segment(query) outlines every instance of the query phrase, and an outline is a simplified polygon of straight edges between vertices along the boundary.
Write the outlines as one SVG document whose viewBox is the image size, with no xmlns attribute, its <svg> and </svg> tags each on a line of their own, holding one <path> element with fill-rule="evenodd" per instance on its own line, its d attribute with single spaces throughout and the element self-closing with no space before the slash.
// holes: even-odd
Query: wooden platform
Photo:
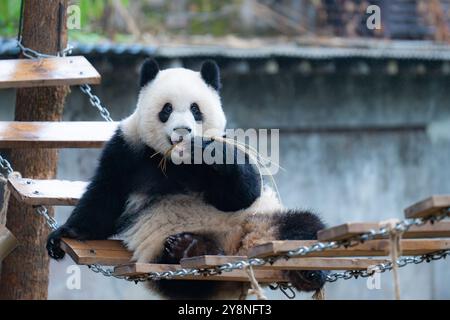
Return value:
<svg viewBox="0 0 450 320">
<path fill-rule="evenodd" d="M 255 269 L 268 270 L 365 270 L 369 267 L 378 264 L 390 261 L 386 259 L 358 258 L 303 258 L 292 258 L 288 260 L 281 259 L 272 264 L 266 264 L 262 266 L 255 266 Z M 206 255 L 202 256 L 182 259 L 180 263 L 182 268 L 200 268 L 200 269 L 219 266 L 228 263 L 230 263 L 248 258 L 244 256 L 222 256 Z"/>
<path fill-rule="evenodd" d="M 317 235 L 319 241 L 335 241 L 348 239 L 363 234 L 368 233 L 372 230 L 378 230 L 382 227 L 382 223 L 372 222 L 374 223 L 360 223 L 356 222 L 354 223 L 348 223 L 329 228 L 319 231 Z M 403 238 L 431 238 L 450 237 L 450 221 L 441 221 L 433 224 L 429 223 L 422 226 L 412 226 L 408 231 L 403 234 Z"/>
<path fill-rule="evenodd" d="M 94 264 L 109 265 L 111 266 L 130 263 L 133 254 L 125 248 L 120 240 L 94 240 L 82 242 L 74 239 L 62 238 L 61 248 L 72 258 L 75 263 L 82 265 Z"/>
<path fill-rule="evenodd" d="M 0 148 L 95 148 L 101 148 L 105 142 L 109 140 L 117 128 L 118 123 L 102 122 L 3 122 L 0 122 Z"/>
<path fill-rule="evenodd" d="M 68 57 L 60 57 L 31 60 L 29 59 L 22 59 L 0 60 L 0 88 L 13 88 L 28 87 L 53 86 L 91 84 L 99 84 L 101 80 L 101 76 L 92 65 L 88 62 L 86 58 L 82 56 L 72 56 Z"/>
<path fill-rule="evenodd" d="M 131 277 L 142 276 L 151 272 L 175 271 L 183 268 L 179 265 L 155 264 L 149 264 L 138 263 L 134 264 L 129 264 L 115 267 L 114 274 L 120 276 L 127 276 Z M 243 270 L 234 270 L 230 272 L 224 272 L 219 275 L 204 276 L 204 275 L 193 276 L 173 277 L 172 280 L 198 280 L 221 281 L 225 281 L 248 282 L 249 280 L 247 273 Z M 255 270 L 254 273 L 257 280 L 261 283 L 265 283 L 288 282 L 289 280 L 285 277 L 281 271 L 273 270 Z"/>
<path fill-rule="evenodd" d="M 308 254 L 307 257 L 336 257 L 371 256 L 384 256 L 388 255 L 389 249 L 389 240 L 383 239 L 379 240 L 373 240 L 348 248 L 339 248 Z M 450 249 L 450 239 L 403 239 L 401 242 L 402 251 L 403 255 L 421 255 L 447 249 Z M 302 246 L 309 246 L 316 242 L 314 241 L 274 241 L 254 247 L 250 250 L 249 255 L 251 257 L 264 257 L 286 253 L 291 250 L 294 250 Z"/>
<path fill-rule="evenodd" d="M 435 195 L 420 201 L 405 209 L 405 218 L 413 218 L 426 217 L 432 215 L 438 214 L 441 210 L 446 208 L 450 208 L 450 195 Z"/>
<path fill-rule="evenodd" d="M 7 180 L 12 194 L 15 198 L 26 204 L 35 206 L 40 205 L 57 206 L 72 205 L 76 205 L 85 190 L 88 183 L 79 181 L 49 180 L 42 180 L 19 178 L 12 177 Z"/>
</svg>

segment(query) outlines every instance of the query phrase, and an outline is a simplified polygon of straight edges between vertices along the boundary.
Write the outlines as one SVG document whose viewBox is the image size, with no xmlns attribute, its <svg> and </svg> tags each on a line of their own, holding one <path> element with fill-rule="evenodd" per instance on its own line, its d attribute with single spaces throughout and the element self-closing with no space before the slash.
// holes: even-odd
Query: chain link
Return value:
<svg viewBox="0 0 450 320">
<path fill-rule="evenodd" d="M 28 58 L 31 59 L 52 58 L 65 56 L 72 53 L 73 47 L 69 45 L 63 50 L 57 53 L 57 55 L 44 54 L 32 49 L 25 47 L 22 43 L 22 38 L 21 36 L 17 42 L 17 45 L 20 49 L 23 55 Z"/>
<path fill-rule="evenodd" d="M 7 160 L 0 155 L 0 166 L 1 170 L 2 170 L 7 174 L 1 174 L 6 177 L 13 173 L 13 169 L 12 169 L 11 165 L 8 160 Z"/>
<path fill-rule="evenodd" d="M 340 279 L 348 280 L 354 278 L 360 277 L 365 278 L 372 276 L 376 273 L 383 273 L 386 271 L 392 271 L 394 264 L 393 262 L 380 263 L 382 264 L 375 265 L 367 270 L 350 270 L 342 272 L 335 272 L 328 275 L 326 279 L 327 282 L 335 282 Z M 450 250 L 443 250 L 434 253 L 421 255 L 420 256 L 406 257 L 399 258 L 396 262 L 397 266 L 400 268 L 404 267 L 410 264 L 419 264 L 425 262 L 429 262 L 437 260 L 444 259 L 450 254 Z"/>
<path fill-rule="evenodd" d="M 65 56 L 72 53 L 73 47 L 69 45 L 63 50 L 55 55 L 44 54 L 32 49 L 25 47 L 22 43 L 21 36 L 17 42 L 17 45 L 20 49 L 23 55 L 28 58 L 32 59 L 51 58 Z M 92 93 L 92 89 L 89 84 L 80 85 L 80 90 L 88 96 L 90 104 L 98 110 L 102 118 L 109 122 L 114 122 L 110 115 L 110 113 L 107 108 L 103 106 L 99 97 Z"/>
<path fill-rule="evenodd" d="M 113 120 L 110 116 L 110 112 L 103 106 L 102 107 L 101 101 L 98 97 L 92 93 L 90 85 L 86 84 L 84 84 L 80 86 L 80 90 L 89 97 L 89 100 L 90 104 L 98 110 L 100 114 L 103 119 L 109 122 L 113 122 Z"/>
</svg>

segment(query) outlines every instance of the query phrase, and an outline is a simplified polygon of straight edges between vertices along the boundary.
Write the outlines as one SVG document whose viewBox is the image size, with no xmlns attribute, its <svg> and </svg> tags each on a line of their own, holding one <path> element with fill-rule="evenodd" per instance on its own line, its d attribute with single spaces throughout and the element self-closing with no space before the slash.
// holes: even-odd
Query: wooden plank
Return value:
<svg viewBox="0 0 450 320">
<path fill-rule="evenodd" d="M 435 195 L 430 197 L 416 203 L 409 207 L 404 210 L 406 218 L 415 218 L 426 217 L 432 215 L 438 214 L 441 210 L 446 208 L 450 208 L 450 195 Z"/>
<path fill-rule="evenodd" d="M 381 229 L 382 223 L 357 223 L 348 223 L 318 231 L 318 240 L 323 242 L 328 241 L 335 241 L 348 239 L 358 235 L 370 232 L 372 230 L 376 230 Z M 403 238 L 431 238 L 450 237 L 450 221 L 442 221 L 435 223 L 427 223 L 421 226 L 412 226 L 408 231 L 403 234 Z"/>
<path fill-rule="evenodd" d="M 5 225 L 0 225 L 0 262 L 16 248 L 18 244 L 18 242 L 14 235 L 7 229 Z"/>
<path fill-rule="evenodd" d="M 246 256 L 231 256 L 209 255 L 199 256 L 195 257 L 185 258 L 180 261 L 181 266 L 184 268 L 205 268 L 213 266 L 216 266 L 240 260 L 243 260 L 247 258 Z"/>
<path fill-rule="evenodd" d="M 333 227 L 321 230 L 317 233 L 318 241 L 331 241 L 342 240 L 350 238 L 354 236 L 369 232 L 371 230 L 376 230 L 380 228 L 379 223 L 361 223 L 358 222 L 354 223 L 347 223 L 343 224 Z"/>
<path fill-rule="evenodd" d="M 359 258 L 331 258 L 327 257 L 321 258 L 308 257 L 304 258 L 300 257 L 298 258 L 291 258 L 287 260 L 283 259 L 278 260 L 271 265 L 267 264 L 262 266 L 255 267 L 256 269 L 267 270 L 265 269 L 272 270 L 365 270 L 370 267 L 382 263 L 386 263 L 390 261 L 387 259 Z"/>
<path fill-rule="evenodd" d="M 271 264 L 266 264 L 262 266 L 256 266 L 255 269 L 266 270 L 364 270 L 373 265 L 387 262 L 390 260 L 383 259 L 361 258 L 292 258 L 288 260 L 281 259 Z M 199 268 L 199 269 L 218 266 L 223 264 L 230 263 L 248 258 L 244 256 L 223 256 L 205 255 L 202 256 L 187 258 L 181 260 L 180 264 L 182 268 Z"/>
<path fill-rule="evenodd" d="M 310 257 L 341 257 L 364 256 L 384 256 L 388 255 L 389 249 L 389 240 L 385 239 L 381 239 L 379 240 L 371 240 L 353 247 L 332 249 L 320 252 L 315 252 L 306 256 Z M 401 239 L 402 253 L 404 255 L 419 255 L 439 251 L 439 250 L 450 249 L 450 239 Z M 315 243 L 317 241 L 310 240 L 306 241 L 274 241 L 259 245 L 254 247 L 249 250 L 249 257 L 263 257 L 286 253 L 287 251 L 294 250 L 302 246 L 309 246 Z"/>
<path fill-rule="evenodd" d="M 91 122 L 0 122 L 0 148 L 95 148 L 101 148 L 105 142 L 110 139 L 117 127 L 117 123 L 89 121 Z"/>
<path fill-rule="evenodd" d="M 132 277 L 141 276 L 151 272 L 174 271 L 178 270 L 182 268 L 180 265 L 156 264 L 151 264 L 137 263 L 135 264 L 128 264 L 115 267 L 114 274 L 120 276 L 128 276 Z M 249 282 L 247 274 L 244 270 L 234 270 L 230 272 L 224 272 L 220 275 L 206 276 L 202 275 L 194 276 L 174 277 L 173 280 L 200 280 L 223 281 Z M 283 275 L 282 271 L 271 270 L 254 270 L 255 276 L 258 281 L 262 283 L 286 282 L 290 281 Z"/>
<path fill-rule="evenodd" d="M 86 188 L 88 183 L 79 181 L 49 180 L 41 180 L 12 177 L 7 180 L 13 197 L 26 204 L 35 206 L 37 205 L 58 206 L 67 205 L 69 206 L 76 205 Z"/>
<path fill-rule="evenodd" d="M 91 84 L 99 84 L 101 80 L 101 76 L 85 57 L 81 56 L 72 56 L 68 57 L 60 57 L 31 60 L 29 59 L 22 59 L 0 60 L 0 88 L 13 88 L 28 87 L 53 86 Z"/>
<path fill-rule="evenodd" d="M 75 263 L 82 265 L 90 264 L 111 265 L 111 266 L 129 263 L 132 257 L 132 253 L 125 248 L 120 240 L 100 240 L 80 241 L 67 238 L 63 238 L 61 242 L 61 248 L 73 259 Z"/>
</svg>

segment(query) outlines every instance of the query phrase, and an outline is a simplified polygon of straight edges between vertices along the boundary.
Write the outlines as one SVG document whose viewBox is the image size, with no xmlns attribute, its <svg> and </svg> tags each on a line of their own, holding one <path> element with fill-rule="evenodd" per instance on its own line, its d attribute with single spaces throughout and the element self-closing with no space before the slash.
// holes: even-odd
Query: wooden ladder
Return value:
<svg viewBox="0 0 450 320">
<path fill-rule="evenodd" d="M 16 122 L 0 122 L 0 148 L 8 149 L 17 148 L 84 148 L 101 147 L 110 137 L 118 124 L 99 122 Z M 99 84 L 101 79 L 100 75 L 92 65 L 83 56 L 73 56 L 69 57 L 60 57 L 30 60 L 26 59 L 0 60 L 0 89 L 9 88 L 15 88 L 70 85 Z M 0 217 L 0 263 L 17 245 L 17 240 L 7 228 L 4 222 L 7 217 Z M 60 196 L 64 198 L 69 189 L 65 183 Z M 11 187 L 11 182 L 7 182 L 11 190 L 16 190 Z M 40 188 L 47 184 L 44 180 Z M 79 198 L 80 194 L 76 194 L 75 198 Z M 48 187 L 55 188 L 55 184 Z"/>
</svg>

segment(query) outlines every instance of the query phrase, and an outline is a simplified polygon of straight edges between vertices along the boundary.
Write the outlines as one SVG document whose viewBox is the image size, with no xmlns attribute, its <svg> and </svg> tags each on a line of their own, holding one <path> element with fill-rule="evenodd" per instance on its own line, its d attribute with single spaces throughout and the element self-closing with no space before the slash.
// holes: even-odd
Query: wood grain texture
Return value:
<svg viewBox="0 0 450 320">
<path fill-rule="evenodd" d="M 58 57 L 32 60 L 28 59 L 22 59 L 0 60 L 0 89 L 5 88 L 37 87 L 46 86 L 77 85 L 86 84 L 99 84 L 101 80 L 101 76 L 92 65 L 88 62 L 86 58 L 82 56 L 72 56 L 70 57 Z"/>
<path fill-rule="evenodd" d="M 145 275 L 150 272 L 175 271 L 181 269 L 180 265 L 147 264 L 140 263 L 128 264 L 115 267 L 114 274 L 120 276 L 128 276 L 133 277 Z M 234 270 L 230 272 L 224 272 L 220 275 L 206 276 L 201 275 L 195 276 L 174 277 L 173 280 L 204 280 L 225 281 L 248 282 L 249 280 L 247 273 L 243 270 Z M 281 271 L 273 270 L 254 270 L 254 273 L 257 280 L 262 283 L 288 282 L 288 280 Z"/>
<path fill-rule="evenodd" d="M 388 262 L 390 260 L 384 259 L 360 258 L 292 258 L 288 260 L 282 259 L 278 260 L 272 264 L 267 263 L 267 264 L 260 266 L 255 266 L 254 269 L 269 270 L 364 270 L 376 264 Z M 205 255 L 202 256 L 187 258 L 181 260 L 180 264 L 182 268 L 199 268 L 199 269 L 218 266 L 223 264 L 230 263 L 248 258 L 244 256 L 223 256 Z"/>
<path fill-rule="evenodd" d="M 49 229 L 42 217 L 36 215 L 33 207 L 22 204 L 11 196 L 8 213 L 7 227 L 17 238 L 20 244 L 3 262 L 0 279 L 0 299 L 15 299 L 44 300 L 48 298 L 48 272 L 49 258 L 46 252 L 45 247 Z M 58 51 L 66 47 L 67 43 L 66 20 L 65 10 L 68 5 L 68 0 L 26 0 L 24 6 L 22 41 L 25 46 L 43 53 L 54 55 Z M 70 90 L 68 86 L 54 86 L 50 87 L 24 88 L 17 89 L 14 121 L 61 121 L 65 102 L 65 97 Z M 15 149 L 10 151 L 9 159 L 16 170 L 20 172 L 26 177 L 42 179 L 53 179 L 56 175 L 58 156 L 57 150 L 41 149 Z M 49 215 L 53 217 L 53 210 L 49 207 Z M 58 25 L 62 27 L 59 34 Z"/>
<path fill-rule="evenodd" d="M 109 140 L 117 128 L 118 123 L 100 122 L 88 121 L 90 122 L 0 122 L 0 148 L 101 148 L 105 142 Z"/>
<path fill-rule="evenodd" d="M 319 241 L 333 241 L 349 239 L 355 236 L 370 232 L 372 230 L 377 230 L 381 228 L 383 224 L 374 222 L 372 223 L 357 223 L 348 223 L 325 229 L 319 231 L 317 235 Z M 450 221 L 442 221 L 435 223 L 427 223 L 421 226 L 413 226 L 401 236 L 404 238 L 431 238 L 450 237 Z"/>
<path fill-rule="evenodd" d="M 125 248 L 120 240 L 100 240 L 80 241 L 67 238 L 63 238 L 61 242 L 61 248 L 73 259 L 75 263 L 82 265 L 92 264 L 111 265 L 111 266 L 130 263 L 133 254 Z"/>
<path fill-rule="evenodd" d="M 181 259 L 180 264 L 183 268 L 204 268 L 216 266 L 241 260 L 248 258 L 245 256 L 234 256 L 206 255 L 201 256 L 193 257 Z"/>
<path fill-rule="evenodd" d="M 404 210 L 405 216 L 407 218 L 418 218 L 438 214 L 441 210 L 446 208 L 450 208 L 450 195 L 435 195 L 430 197 L 416 203 L 409 207 Z"/>
<path fill-rule="evenodd" d="M 0 225 L 0 264 L 6 256 L 7 256 L 17 247 L 18 243 L 16 237 L 7 229 L 5 225 Z"/>
<path fill-rule="evenodd" d="M 389 240 L 385 239 L 378 240 L 371 240 L 353 247 L 332 249 L 320 252 L 315 252 L 307 255 L 307 257 L 342 257 L 365 256 L 387 256 L 389 252 Z M 441 250 L 450 249 L 450 239 L 405 239 L 401 240 L 402 255 L 418 255 L 435 252 Z M 294 250 L 302 246 L 309 246 L 315 243 L 315 241 L 274 241 L 256 246 L 249 250 L 249 257 L 264 257 L 286 253 L 287 251 Z"/>
<path fill-rule="evenodd" d="M 76 205 L 87 187 L 88 182 L 75 181 L 53 180 L 49 180 L 29 179 L 12 177 L 7 180 L 13 197 L 26 204 L 35 206 L 39 205 L 56 206 L 71 206 Z"/>
</svg>

